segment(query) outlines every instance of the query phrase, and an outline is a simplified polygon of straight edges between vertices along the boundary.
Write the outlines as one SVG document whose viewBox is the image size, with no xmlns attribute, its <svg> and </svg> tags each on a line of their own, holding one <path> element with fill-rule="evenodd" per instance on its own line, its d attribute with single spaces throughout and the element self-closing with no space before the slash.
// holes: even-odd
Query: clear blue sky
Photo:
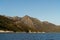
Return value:
<svg viewBox="0 0 60 40">
<path fill-rule="evenodd" d="M 1 15 L 12 16 L 21 16 L 28 15 L 39 19 L 40 20 L 44 21 L 48 21 L 52 23 L 57 24 L 59 25 L 60 23 L 60 0 L 0 0 L 0 13 Z"/>
</svg>

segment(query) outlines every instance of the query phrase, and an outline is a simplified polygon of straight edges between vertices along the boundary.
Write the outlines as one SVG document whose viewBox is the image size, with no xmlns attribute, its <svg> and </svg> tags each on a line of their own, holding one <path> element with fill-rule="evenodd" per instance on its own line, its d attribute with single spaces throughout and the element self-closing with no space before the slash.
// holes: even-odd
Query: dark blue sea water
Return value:
<svg viewBox="0 0 60 40">
<path fill-rule="evenodd" d="M 60 40 L 60 33 L 0 33 L 0 40 Z"/>
</svg>

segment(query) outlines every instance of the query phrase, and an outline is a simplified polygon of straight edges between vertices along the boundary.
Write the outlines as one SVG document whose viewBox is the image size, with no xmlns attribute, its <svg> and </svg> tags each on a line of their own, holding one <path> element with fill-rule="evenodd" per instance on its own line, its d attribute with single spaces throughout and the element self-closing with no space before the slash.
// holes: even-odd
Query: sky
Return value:
<svg viewBox="0 0 60 40">
<path fill-rule="evenodd" d="M 42 21 L 47 21 L 57 25 L 60 25 L 60 0 L 0 0 L 0 15 L 13 16 L 17 16 L 21 17 L 27 15 L 31 16 L 32 17 L 36 18 Z"/>
</svg>

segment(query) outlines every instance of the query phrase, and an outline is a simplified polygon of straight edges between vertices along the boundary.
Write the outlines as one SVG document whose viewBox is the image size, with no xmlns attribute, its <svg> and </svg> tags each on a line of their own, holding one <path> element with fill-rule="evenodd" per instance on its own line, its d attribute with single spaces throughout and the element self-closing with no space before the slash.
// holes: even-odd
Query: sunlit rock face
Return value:
<svg viewBox="0 0 60 40">
<path fill-rule="evenodd" d="M 25 15 L 27 16 L 24 16 L 21 20 L 23 23 L 29 25 L 31 28 L 33 25 L 33 23 L 29 16 Z"/>
</svg>

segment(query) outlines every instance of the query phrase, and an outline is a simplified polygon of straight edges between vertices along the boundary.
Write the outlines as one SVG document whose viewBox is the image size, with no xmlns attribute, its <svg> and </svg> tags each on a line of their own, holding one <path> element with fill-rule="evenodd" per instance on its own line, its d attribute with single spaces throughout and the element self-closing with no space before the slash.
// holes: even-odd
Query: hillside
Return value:
<svg viewBox="0 0 60 40">
<path fill-rule="evenodd" d="M 43 22 L 35 18 L 31 17 L 27 15 L 26 15 L 23 17 L 17 17 L 19 16 L 12 17 L 0 15 L 0 30 L 7 30 L 17 32 L 29 32 L 30 29 L 32 32 L 60 32 L 60 26 L 54 24 L 46 21 L 43 21 Z"/>
</svg>

